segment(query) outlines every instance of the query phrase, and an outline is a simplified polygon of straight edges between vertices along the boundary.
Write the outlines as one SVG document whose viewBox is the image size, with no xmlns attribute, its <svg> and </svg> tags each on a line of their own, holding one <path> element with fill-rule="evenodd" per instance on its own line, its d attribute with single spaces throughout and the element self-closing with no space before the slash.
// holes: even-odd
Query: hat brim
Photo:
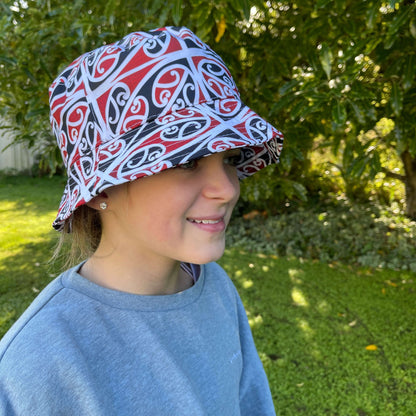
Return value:
<svg viewBox="0 0 416 416">
<path fill-rule="evenodd" d="M 182 108 L 159 117 L 102 144 L 96 156 L 87 153 L 71 164 L 67 182 L 56 219 L 52 226 L 57 230 L 62 230 L 65 222 L 69 219 L 76 208 L 88 202 L 107 188 L 154 174 L 201 157 L 235 148 L 244 148 L 237 166 L 238 175 L 240 179 L 251 175 L 269 165 L 278 162 L 283 142 L 283 134 L 276 129 L 239 100 L 231 97 Z"/>
</svg>

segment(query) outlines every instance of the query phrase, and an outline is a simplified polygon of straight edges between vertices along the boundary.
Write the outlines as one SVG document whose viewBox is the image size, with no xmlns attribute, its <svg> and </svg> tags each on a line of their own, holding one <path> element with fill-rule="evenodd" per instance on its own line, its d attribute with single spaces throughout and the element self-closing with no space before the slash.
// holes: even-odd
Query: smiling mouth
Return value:
<svg viewBox="0 0 416 416">
<path fill-rule="evenodd" d="M 193 223 L 202 224 L 216 224 L 221 222 L 222 220 L 223 222 L 223 218 L 220 218 L 215 220 L 201 219 L 202 220 L 196 219 L 188 218 L 188 222 L 189 221 Z"/>
</svg>

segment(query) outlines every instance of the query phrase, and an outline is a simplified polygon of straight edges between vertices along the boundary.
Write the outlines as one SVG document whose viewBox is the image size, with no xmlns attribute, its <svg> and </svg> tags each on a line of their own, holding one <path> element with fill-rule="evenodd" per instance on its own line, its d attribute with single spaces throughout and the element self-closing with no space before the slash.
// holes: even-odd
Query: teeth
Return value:
<svg viewBox="0 0 416 416">
<path fill-rule="evenodd" d="M 191 221 L 199 224 L 203 223 L 201 224 L 215 224 L 220 222 L 220 220 L 198 220 L 194 219 Z"/>
</svg>

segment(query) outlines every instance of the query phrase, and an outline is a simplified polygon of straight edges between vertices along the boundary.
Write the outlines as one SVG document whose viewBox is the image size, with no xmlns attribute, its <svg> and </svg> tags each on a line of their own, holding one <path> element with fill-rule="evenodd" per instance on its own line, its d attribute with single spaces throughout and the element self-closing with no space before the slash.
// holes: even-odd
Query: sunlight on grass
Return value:
<svg viewBox="0 0 416 416">
<path fill-rule="evenodd" d="M 325 300 L 323 300 L 317 304 L 317 309 L 324 315 L 328 315 L 331 311 L 332 310 L 331 305 Z"/>
<path fill-rule="evenodd" d="M 302 282 L 303 281 L 299 278 L 303 275 L 303 271 L 300 269 L 295 269 L 291 268 L 288 270 L 288 274 L 291 280 L 294 284 L 301 284 Z"/>
<path fill-rule="evenodd" d="M 248 289 L 252 287 L 254 283 L 253 282 L 252 280 L 244 280 L 242 284 L 242 285 L 244 289 Z"/>
<path fill-rule="evenodd" d="M 258 327 L 263 324 L 263 319 L 261 315 L 258 315 L 252 318 L 249 317 L 248 319 L 250 327 L 253 329 L 257 327 Z"/>
<path fill-rule="evenodd" d="M 299 319 L 297 323 L 297 325 L 302 331 L 306 339 L 312 339 L 314 335 L 314 332 L 310 326 L 309 322 L 304 319 Z"/>
<path fill-rule="evenodd" d="M 3 253 L 8 250 L 16 248 L 23 244 L 27 244 L 28 238 L 32 242 L 38 242 L 43 241 L 48 238 L 51 231 L 51 223 L 54 219 L 55 211 L 49 211 L 40 213 L 36 211 L 36 207 L 32 202 L 21 203 L 17 201 L 6 200 L 1 201 L 0 218 L 0 225 L 1 229 L 0 238 L 0 245 Z M 0 254 L 1 259 L 2 254 Z"/>
<path fill-rule="evenodd" d="M 306 300 L 305 296 L 301 290 L 299 288 L 295 287 L 294 287 L 291 292 L 291 296 L 295 305 L 303 307 L 307 307 L 309 306 L 309 302 Z"/>
</svg>

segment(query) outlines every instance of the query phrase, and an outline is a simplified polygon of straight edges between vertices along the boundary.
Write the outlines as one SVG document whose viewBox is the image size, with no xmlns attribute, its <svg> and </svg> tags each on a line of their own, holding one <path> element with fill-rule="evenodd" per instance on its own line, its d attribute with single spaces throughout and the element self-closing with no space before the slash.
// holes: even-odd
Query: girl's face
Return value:
<svg viewBox="0 0 416 416">
<path fill-rule="evenodd" d="M 219 259 L 222 255 L 225 247 L 225 230 L 239 196 L 239 184 L 235 162 L 241 151 L 235 149 L 206 157 L 146 178 L 111 188 L 106 191 L 108 198 L 108 208 L 102 217 L 103 223 L 102 243 L 110 244 L 113 250 L 151 262 L 169 259 L 197 264 L 202 264 Z"/>
</svg>

